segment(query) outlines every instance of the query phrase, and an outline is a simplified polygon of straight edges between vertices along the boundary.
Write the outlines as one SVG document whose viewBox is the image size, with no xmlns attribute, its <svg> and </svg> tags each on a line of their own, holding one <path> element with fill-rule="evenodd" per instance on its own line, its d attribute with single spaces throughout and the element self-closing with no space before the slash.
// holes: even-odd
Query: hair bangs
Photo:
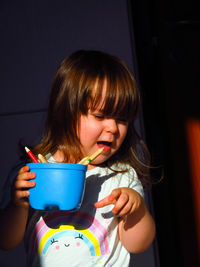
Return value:
<svg viewBox="0 0 200 267">
<path fill-rule="evenodd" d="M 105 77 L 96 79 L 95 90 L 92 90 L 88 104 L 88 109 L 101 111 L 104 116 L 113 117 L 117 119 L 122 120 L 129 122 L 133 121 L 136 117 L 139 98 L 135 85 L 135 83 L 133 87 L 134 80 L 129 77 L 121 75 L 119 78 L 116 74 L 115 76 L 110 75 Z M 104 87 L 106 92 L 103 94 Z"/>
</svg>

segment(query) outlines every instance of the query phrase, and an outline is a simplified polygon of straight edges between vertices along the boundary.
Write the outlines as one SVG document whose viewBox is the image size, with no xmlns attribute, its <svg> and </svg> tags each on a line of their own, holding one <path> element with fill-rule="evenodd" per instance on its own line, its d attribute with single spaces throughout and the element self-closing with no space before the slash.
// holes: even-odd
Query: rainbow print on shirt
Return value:
<svg viewBox="0 0 200 267">
<path fill-rule="evenodd" d="M 42 256 L 42 255 L 46 256 L 50 255 L 56 257 L 61 252 L 65 255 L 72 255 L 76 254 L 76 256 L 80 254 L 80 252 L 84 251 L 84 255 L 88 255 L 88 257 L 99 256 L 109 254 L 109 249 L 107 237 L 107 230 L 100 222 L 90 215 L 84 212 L 79 211 L 74 213 L 70 213 L 62 211 L 57 211 L 47 215 L 46 217 L 40 219 L 36 226 L 34 233 L 32 237 L 32 251 L 37 253 Z"/>
</svg>

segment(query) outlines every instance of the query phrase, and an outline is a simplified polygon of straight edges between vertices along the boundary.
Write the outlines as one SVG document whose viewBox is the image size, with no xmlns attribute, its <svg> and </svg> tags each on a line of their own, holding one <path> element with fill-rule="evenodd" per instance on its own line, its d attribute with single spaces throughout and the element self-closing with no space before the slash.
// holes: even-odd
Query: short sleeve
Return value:
<svg viewBox="0 0 200 267">
<path fill-rule="evenodd" d="M 144 189 L 142 184 L 138 177 L 137 173 L 136 172 L 133 168 L 130 168 L 128 173 L 127 174 L 129 182 L 129 186 L 127 186 L 135 190 L 136 191 L 144 198 Z"/>
</svg>

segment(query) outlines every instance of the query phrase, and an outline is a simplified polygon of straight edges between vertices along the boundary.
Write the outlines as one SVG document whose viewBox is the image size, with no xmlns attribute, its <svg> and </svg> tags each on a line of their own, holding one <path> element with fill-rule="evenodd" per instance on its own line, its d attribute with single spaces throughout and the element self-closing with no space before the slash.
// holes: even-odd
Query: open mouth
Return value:
<svg viewBox="0 0 200 267">
<path fill-rule="evenodd" d="M 103 151 L 106 152 L 110 151 L 112 143 L 113 142 L 103 141 L 98 141 L 97 144 L 99 148 L 102 148 L 103 146 Z"/>
</svg>

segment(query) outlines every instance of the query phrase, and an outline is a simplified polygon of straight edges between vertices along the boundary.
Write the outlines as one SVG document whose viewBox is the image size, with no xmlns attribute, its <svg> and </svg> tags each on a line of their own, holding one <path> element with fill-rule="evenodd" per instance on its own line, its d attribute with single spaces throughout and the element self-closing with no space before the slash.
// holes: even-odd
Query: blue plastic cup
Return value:
<svg viewBox="0 0 200 267">
<path fill-rule="evenodd" d="M 83 198 L 85 187 L 85 178 L 87 167 L 87 165 L 76 164 L 68 163 L 28 163 L 31 172 L 36 172 L 36 178 L 32 179 L 37 183 L 35 187 L 29 189 L 30 193 L 29 198 L 29 202 L 31 207 L 38 210 L 45 210 L 50 211 L 54 209 L 64 210 L 71 211 L 75 211 L 79 209 L 81 205 Z"/>
</svg>

